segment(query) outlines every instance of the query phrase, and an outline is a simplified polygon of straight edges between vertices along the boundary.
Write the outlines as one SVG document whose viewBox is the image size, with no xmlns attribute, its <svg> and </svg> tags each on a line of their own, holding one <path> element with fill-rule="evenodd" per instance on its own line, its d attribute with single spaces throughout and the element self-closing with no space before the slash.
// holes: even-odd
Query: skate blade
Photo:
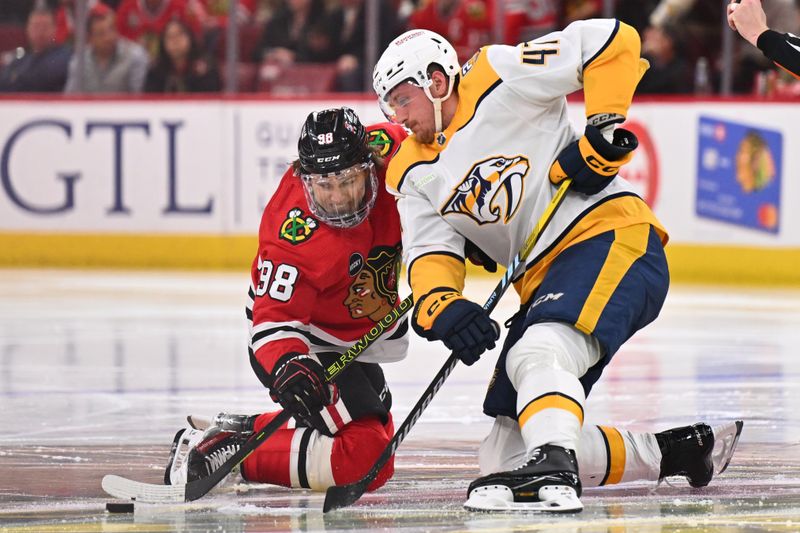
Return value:
<svg viewBox="0 0 800 533">
<path fill-rule="evenodd" d="M 712 429 L 714 436 L 714 448 L 712 452 L 712 460 L 716 474 L 721 474 L 728 467 L 739 440 L 743 426 L 743 421 L 735 421 Z"/>
<path fill-rule="evenodd" d="M 468 499 L 463 505 L 465 509 L 473 511 L 490 512 L 519 512 L 542 513 L 573 513 L 582 511 L 583 505 L 573 488 L 560 485 L 550 485 L 541 487 L 538 492 L 541 501 L 535 502 L 514 502 L 513 493 L 508 487 L 500 485 L 491 485 L 477 488 L 471 492 Z"/>
<path fill-rule="evenodd" d="M 194 429 L 204 431 L 209 428 L 212 424 L 212 419 L 208 418 L 201 415 L 188 415 L 187 420 L 188 424 Z"/>
</svg>

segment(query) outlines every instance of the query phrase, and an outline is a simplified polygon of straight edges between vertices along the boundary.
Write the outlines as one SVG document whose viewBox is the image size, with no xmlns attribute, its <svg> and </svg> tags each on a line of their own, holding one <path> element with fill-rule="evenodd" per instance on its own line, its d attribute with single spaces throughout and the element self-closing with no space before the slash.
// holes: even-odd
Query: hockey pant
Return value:
<svg viewBox="0 0 800 533">
<path fill-rule="evenodd" d="M 325 407 L 314 422 L 314 427 L 302 427 L 292 419 L 254 451 L 243 463 L 242 474 L 246 480 L 297 488 L 306 488 L 322 491 L 331 486 L 352 483 L 367 473 L 393 436 L 394 431 L 391 414 L 391 395 L 379 365 L 355 362 L 335 380 L 339 388 L 339 399 L 335 404 Z M 376 490 L 392 477 L 394 469 L 392 457 L 367 490 Z M 256 432 L 267 425 L 278 413 L 273 412 L 260 415 L 255 422 Z M 335 354 L 315 354 L 323 366 L 330 364 Z"/>
<path fill-rule="evenodd" d="M 665 256 L 659 236 L 649 225 L 642 224 L 602 234 L 567 248 L 555 257 L 530 303 L 513 318 L 484 402 L 484 411 L 491 416 L 503 416 L 516 420 L 527 452 L 547 443 L 578 451 L 581 440 L 586 396 L 622 343 L 657 316 L 665 299 L 669 280 Z"/>
</svg>

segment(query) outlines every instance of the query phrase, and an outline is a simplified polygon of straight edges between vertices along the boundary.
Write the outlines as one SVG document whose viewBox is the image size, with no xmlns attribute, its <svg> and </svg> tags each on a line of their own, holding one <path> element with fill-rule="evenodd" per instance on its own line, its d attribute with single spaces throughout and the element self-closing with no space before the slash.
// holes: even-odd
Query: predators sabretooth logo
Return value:
<svg viewBox="0 0 800 533">
<path fill-rule="evenodd" d="M 522 155 L 512 156 L 493 156 L 475 164 L 456 188 L 441 210 L 441 215 L 462 214 L 469 216 L 479 224 L 498 222 L 502 213 L 504 223 L 508 223 L 517 211 L 523 194 L 524 184 L 523 180 L 530 168 L 528 159 Z M 500 196 L 501 191 L 505 194 Z"/>
</svg>

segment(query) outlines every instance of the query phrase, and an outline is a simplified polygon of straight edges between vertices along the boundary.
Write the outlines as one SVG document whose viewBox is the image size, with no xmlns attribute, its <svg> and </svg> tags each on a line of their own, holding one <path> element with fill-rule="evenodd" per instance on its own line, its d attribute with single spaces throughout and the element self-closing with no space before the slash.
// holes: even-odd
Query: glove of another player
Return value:
<svg viewBox="0 0 800 533">
<path fill-rule="evenodd" d="M 613 134 L 613 142 L 609 143 L 598 128 L 592 125 L 587 125 L 584 136 L 569 145 L 561 151 L 556 160 L 552 165 L 549 172 L 549 180 L 555 185 L 559 185 L 565 178 L 572 178 L 571 190 L 588 195 L 596 194 L 606 187 L 616 176 L 620 167 L 633 157 L 632 151 L 638 146 L 638 140 L 632 132 L 618 127 Z"/>
<path fill-rule="evenodd" d="M 435 337 L 443 342 L 448 349 L 466 365 L 473 365 L 485 350 L 494 348 L 499 336 L 500 329 L 497 323 L 489 317 L 481 306 L 466 299 L 460 298 L 447 305 L 436 317 L 431 327 L 431 332 Z"/>
<path fill-rule="evenodd" d="M 279 403 L 286 410 L 299 419 L 314 427 L 312 416 L 320 412 L 324 406 L 332 404 L 338 399 L 338 390 L 335 384 L 326 383 L 323 368 L 318 362 L 307 355 L 288 354 L 281 357 L 276 364 L 273 371 L 273 383 L 270 393 L 272 400 Z"/>
</svg>

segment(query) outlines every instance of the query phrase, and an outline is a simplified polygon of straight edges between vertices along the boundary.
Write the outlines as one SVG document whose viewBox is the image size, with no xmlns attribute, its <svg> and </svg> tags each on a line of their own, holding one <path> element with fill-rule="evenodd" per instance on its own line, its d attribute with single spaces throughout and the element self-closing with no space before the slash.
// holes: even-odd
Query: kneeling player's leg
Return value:
<svg viewBox="0 0 800 533">
<path fill-rule="evenodd" d="M 370 469 L 393 435 L 391 415 L 387 424 L 382 424 L 378 417 L 368 417 L 350 422 L 332 437 L 325 435 L 314 429 L 305 427 L 280 429 L 245 460 L 242 472 L 244 478 L 250 481 L 261 482 L 296 488 L 308 488 L 321 491 L 331 486 L 346 484 L 360 479 Z M 393 474 L 393 462 L 389 460 L 369 489 L 373 490 L 383 485 Z M 267 424 L 276 414 L 268 413 L 260 416 L 255 425 L 257 431 Z"/>
</svg>

